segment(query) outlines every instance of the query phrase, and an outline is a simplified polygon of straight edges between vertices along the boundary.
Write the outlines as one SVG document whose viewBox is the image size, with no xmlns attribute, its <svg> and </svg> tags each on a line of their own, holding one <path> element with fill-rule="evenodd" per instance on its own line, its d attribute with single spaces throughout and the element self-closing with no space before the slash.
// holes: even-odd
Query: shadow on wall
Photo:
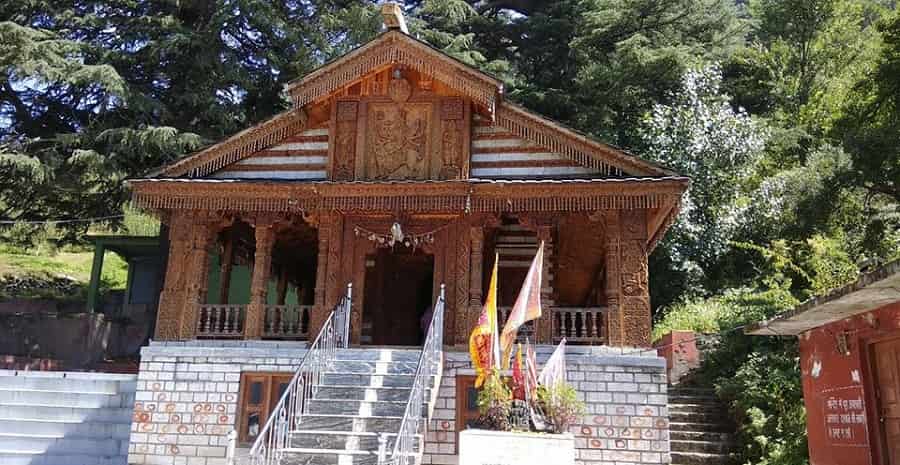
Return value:
<svg viewBox="0 0 900 465">
<path fill-rule="evenodd" d="M 70 313 L 58 310 L 54 304 L 42 307 L 33 302 L 17 305 L 15 301 L 0 303 L 0 355 L 38 359 L 54 359 L 46 368 L 75 370 L 89 368 L 98 362 L 109 359 L 137 358 L 140 348 L 148 341 L 155 313 L 149 305 L 129 305 L 120 317 L 111 318 L 99 313 Z M 15 365 L 2 367 L 8 369 L 41 369 L 41 364 L 34 366 L 21 366 L 22 360 L 14 358 L 6 361 Z"/>
</svg>

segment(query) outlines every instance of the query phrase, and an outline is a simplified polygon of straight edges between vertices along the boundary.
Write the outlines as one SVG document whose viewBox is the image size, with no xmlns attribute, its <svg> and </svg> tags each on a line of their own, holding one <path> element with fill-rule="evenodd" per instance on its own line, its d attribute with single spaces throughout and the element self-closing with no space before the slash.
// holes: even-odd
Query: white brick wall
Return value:
<svg viewBox="0 0 900 465">
<path fill-rule="evenodd" d="M 226 434 L 236 427 L 240 373 L 254 371 L 293 372 L 305 352 L 305 344 L 287 342 L 193 341 L 185 342 L 153 343 L 142 351 L 129 453 L 128 464 L 197 465 L 225 465 Z M 587 414 L 570 430 L 576 437 L 576 462 L 581 465 L 632 464 L 665 464 L 670 462 L 665 360 L 654 356 L 627 355 L 632 349 L 569 347 L 567 354 L 567 377 L 586 404 Z M 456 421 L 456 376 L 475 374 L 466 352 L 446 352 L 444 375 L 426 438 L 424 464 L 458 464 Z M 539 365 L 545 361 L 553 347 L 537 347 Z"/>
<path fill-rule="evenodd" d="M 189 342 L 157 342 L 143 348 L 130 438 L 128 464 L 163 465 L 225 465 L 225 450 L 228 432 L 237 427 L 240 376 L 242 372 L 293 372 L 305 352 L 305 342 L 193 341 Z"/>
</svg>

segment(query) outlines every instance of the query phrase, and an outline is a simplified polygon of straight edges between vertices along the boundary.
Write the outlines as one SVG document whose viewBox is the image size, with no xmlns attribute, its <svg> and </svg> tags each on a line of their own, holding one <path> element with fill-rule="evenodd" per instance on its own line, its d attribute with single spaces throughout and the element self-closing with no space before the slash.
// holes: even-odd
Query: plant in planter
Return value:
<svg viewBox="0 0 900 465">
<path fill-rule="evenodd" d="M 569 384 L 563 382 L 548 386 L 539 386 L 537 392 L 537 402 L 544 415 L 551 433 L 564 433 L 568 431 L 570 426 L 576 422 L 585 412 L 584 403 L 578 399 L 576 390 Z"/>
<path fill-rule="evenodd" d="M 480 415 L 478 422 L 481 427 L 486 429 L 502 431 L 508 431 L 511 429 L 510 418 L 510 414 L 512 403 L 512 394 L 508 386 L 502 379 L 496 368 L 487 378 L 478 395 L 478 404 Z"/>
</svg>

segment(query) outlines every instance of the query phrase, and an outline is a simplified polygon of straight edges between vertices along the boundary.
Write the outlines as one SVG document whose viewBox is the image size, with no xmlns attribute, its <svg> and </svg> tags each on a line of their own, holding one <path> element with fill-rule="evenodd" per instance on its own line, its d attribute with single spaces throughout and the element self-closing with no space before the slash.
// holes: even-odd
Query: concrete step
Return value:
<svg viewBox="0 0 900 465">
<path fill-rule="evenodd" d="M 671 452 L 671 465 L 729 465 L 730 461 L 729 455 L 723 454 L 715 454 L 688 452 Z"/>
<path fill-rule="evenodd" d="M 367 374 L 352 374 L 329 371 L 324 373 L 321 384 L 327 386 L 350 386 L 383 387 L 411 387 L 414 381 L 414 375 L 410 374 L 409 375 L 399 374 L 389 375 Z"/>
<path fill-rule="evenodd" d="M 72 377 L 61 377 L 37 376 L 37 372 L 32 372 L 27 375 L 12 375 L 0 373 L 0 390 L 28 390 L 74 392 L 78 393 L 119 394 L 125 392 L 135 392 L 136 376 L 132 375 L 119 375 L 123 377 L 129 376 L 132 378 L 119 380 L 102 378 L 98 379 L 91 379 L 80 377 L 76 377 L 74 373 L 66 373 Z M 93 373 L 85 373 L 86 376 Z"/>
<path fill-rule="evenodd" d="M 356 386 L 319 386 L 316 395 L 317 399 L 365 400 L 372 401 L 406 401 L 409 397 L 411 393 L 411 388 L 407 387 L 378 387 Z M 426 398 L 428 395 L 428 390 L 426 390 Z"/>
<path fill-rule="evenodd" d="M 359 451 L 377 451 L 379 447 L 379 433 L 369 432 L 345 432 L 310 430 L 300 430 L 292 433 L 290 444 L 292 448 L 313 449 L 350 450 Z M 387 445 L 388 449 L 392 448 L 397 433 L 387 434 Z"/>
<path fill-rule="evenodd" d="M 90 408 L 32 405 L 14 405 L 0 404 L 0 419 L 6 419 L 49 420 L 75 422 L 90 421 L 97 422 L 130 423 L 133 412 L 133 408 Z"/>
<path fill-rule="evenodd" d="M 37 454 L 21 453 L 13 451 L 6 451 L 0 450 L 0 464 L 7 465 L 127 465 L 127 456 L 118 456 L 104 457 L 74 454 L 57 455 L 45 454 Z"/>
<path fill-rule="evenodd" d="M 670 441 L 700 441 L 723 442 L 732 442 L 732 436 L 730 433 L 705 431 L 682 431 L 672 430 L 670 433 Z"/>
<path fill-rule="evenodd" d="M 339 349 L 335 355 L 335 360 L 362 360 L 393 361 L 418 362 L 421 352 L 420 350 L 376 348 L 353 348 L 349 349 Z"/>
<path fill-rule="evenodd" d="M 719 422 L 712 423 L 696 422 L 681 422 L 672 420 L 670 423 L 670 431 L 711 432 L 727 433 L 731 431 L 730 425 Z"/>
<path fill-rule="evenodd" d="M 0 389 L 0 404 L 13 405 L 36 405 L 91 408 L 119 407 L 130 408 L 134 406 L 134 394 L 83 393 L 67 391 L 37 390 L 6 390 Z"/>
<path fill-rule="evenodd" d="M 716 414 L 727 418 L 727 410 L 718 404 L 706 403 L 675 403 L 670 401 L 668 405 L 668 409 L 670 413 L 705 413 Z"/>
<path fill-rule="evenodd" d="M 319 414 L 356 415 L 361 417 L 382 416 L 403 416 L 408 401 L 362 401 L 342 399 L 340 400 L 332 400 L 315 398 L 310 402 L 308 412 L 314 414 Z"/>
<path fill-rule="evenodd" d="M 314 414 L 306 414 L 301 417 L 300 429 L 307 430 L 320 430 L 340 432 L 362 431 L 367 432 L 382 432 L 391 433 L 399 430 L 402 417 L 398 416 L 379 416 L 361 417 L 354 415 L 336 415 Z"/>
<path fill-rule="evenodd" d="M 127 455 L 127 440 L 111 439 L 70 438 L 47 436 L 38 436 L 22 434 L 7 434 L 0 435 L 0 451 L 25 453 L 32 454 L 71 455 L 69 454 L 97 457 Z"/>
<path fill-rule="evenodd" d="M 722 441 L 717 441 L 671 440 L 670 443 L 671 451 L 678 452 L 692 452 L 718 454 L 724 454 L 730 452 L 732 445 L 730 442 Z"/>
<path fill-rule="evenodd" d="M 51 421 L 35 419 L 0 419 L 0 434 L 7 433 L 41 436 L 61 436 L 79 438 L 95 438 L 128 439 L 130 434 L 130 423 L 88 422 Z"/>
<path fill-rule="evenodd" d="M 669 417 L 671 422 L 690 423 L 727 423 L 728 418 L 723 412 L 695 412 L 691 411 L 687 412 L 669 411 Z"/>
<path fill-rule="evenodd" d="M 289 448 L 283 450 L 284 454 L 279 463 L 282 465 L 377 465 L 378 460 L 377 451 L 353 451 L 329 449 L 317 449 Z"/>
<path fill-rule="evenodd" d="M 668 399 L 669 403 L 678 404 L 693 404 L 712 405 L 721 406 L 722 404 L 721 400 L 715 396 L 702 396 L 692 395 L 674 394 L 670 392 L 668 394 Z"/>
<path fill-rule="evenodd" d="M 329 371 L 350 374 L 356 373 L 361 374 L 369 374 L 392 375 L 397 374 L 414 375 L 417 367 L 417 362 L 399 361 L 376 361 L 354 360 L 340 360 L 335 362 L 329 367 Z"/>
</svg>

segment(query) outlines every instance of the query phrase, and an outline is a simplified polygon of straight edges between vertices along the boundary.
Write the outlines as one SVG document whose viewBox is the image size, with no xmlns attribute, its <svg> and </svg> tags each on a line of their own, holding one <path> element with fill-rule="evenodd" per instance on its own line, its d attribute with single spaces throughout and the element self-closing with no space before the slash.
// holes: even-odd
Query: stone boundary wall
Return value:
<svg viewBox="0 0 900 465">
<path fill-rule="evenodd" d="M 576 463 L 584 465 L 609 465 L 670 464 L 666 361 L 656 355 L 655 350 L 624 348 L 568 346 L 566 354 L 567 379 L 578 391 L 578 396 L 586 405 L 586 415 L 570 430 L 576 437 Z M 475 375 L 468 354 L 460 352 L 445 352 L 444 374 L 427 436 L 423 464 L 436 465 L 458 465 L 456 419 L 456 375 Z M 538 366 L 542 366 L 553 350 L 552 346 L 537 346 L 536 351 Z"/>
<path fill-rule="evenodd" d="M 224 465 L 228 431 L 236 428 L 241 372 L 293 372 L 305 353 L 305 342 L 217 341 L 154 342 L 143 348 L 129 448 L 128 464 L 193 465 Z M 569 346 L 567 352 L 567 377 L 586 404 L 586 414 L 571 431 L 576 436 L 576 461 L 584 465 L 666 464 L 670 462 L 665 360 L 656 356 L 653 350 L 644 350 Z M 456 421 L 456 376 L 475 374 L 466 352 L 446 351 L 442 382 L 426 438 L 424 464 L 458 464 Z M 543 365 L 554 348 L 550 346 L 537 346 L 538 365 Z"/>
<path fill-rule="evenodd" d="M 237 426 L 240 376 L 242 372 L 294 372 L 306 351 L 306 342 L 222 341 L 195 341 L 181 342 L 154 342 L 143 348 L 138 378 L 128 454 L 128 464 L 167 465 L 224 465 L 228 433 Z"/>
</svg>

